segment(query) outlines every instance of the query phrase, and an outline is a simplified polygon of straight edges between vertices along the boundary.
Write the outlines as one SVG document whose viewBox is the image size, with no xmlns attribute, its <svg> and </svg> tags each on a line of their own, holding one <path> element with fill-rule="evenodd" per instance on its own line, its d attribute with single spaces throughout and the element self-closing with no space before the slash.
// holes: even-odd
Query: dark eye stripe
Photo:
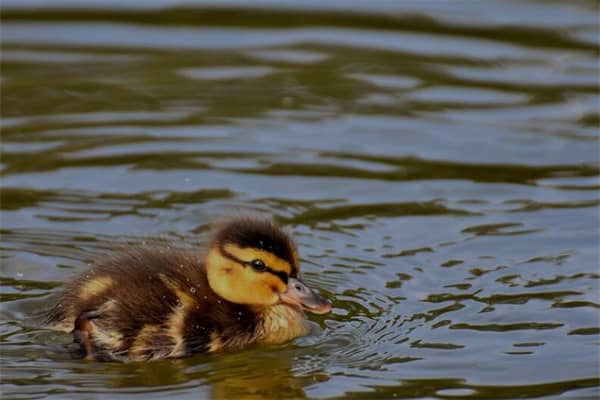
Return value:
<svg viewBox="0 0 600 400">
<path fill-rule="evenodd" d="M 266 272 L 268 272 L 280 278 L 283 282 L 283 283 L 287 285 L 288 281 L 288 274 L 282 271 L 278 271 L 274 270 L 269 267 L 266 267 Z"/>
<path fill-rule="evenodd" d="M 245 261 L 238 258 L 226 250 L 222 246 L 220 249 L 222 254 L 226 257 L 244 266 L 252 266 L 252 261 Z M 287 285 L 288 281 L 288 274 L 283 271 L 278 271 L 271 268 L 265 265 L 265 269 L 264 271 L 272 274 L 278 277 L 283 283 Z"/>
<path fill-rule="evenodd" d="M 265 265 L 265 268 L 263 272 L 267 272 L 272 274 L 278 277 L 279 278 L 286 284 L 288 283 L 288 274 L 283 271 L 278 271 L 271 268 Z M 252 267 L 252 262 L 238 260 L 236 261 L 245 266 L 249 266 Z"/>
</svg>

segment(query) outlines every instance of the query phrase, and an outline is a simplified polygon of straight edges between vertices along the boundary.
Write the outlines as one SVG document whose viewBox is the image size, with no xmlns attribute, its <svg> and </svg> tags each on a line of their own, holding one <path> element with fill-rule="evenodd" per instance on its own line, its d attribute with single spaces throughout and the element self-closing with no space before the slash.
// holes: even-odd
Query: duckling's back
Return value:
<svg viewBox="0 0 600 400">
<path fill-rule="evenodd" d="M 73 333 L 75 340 L 81 344 L 87 358 L 102 359 L 152 359 L 185 356 L 194 353 L 200 353 L 241 346 L 253 341 L 256 329 L 256 316 L 248 307 L 227 302 L 215 294 L 208 284 L 205 267 L 199 255 L 192 252 L 139 248 L 118 254 L 95 266 L 67 285 L 46 317 L 47 324 L 56 329 Z"/>
</svg>

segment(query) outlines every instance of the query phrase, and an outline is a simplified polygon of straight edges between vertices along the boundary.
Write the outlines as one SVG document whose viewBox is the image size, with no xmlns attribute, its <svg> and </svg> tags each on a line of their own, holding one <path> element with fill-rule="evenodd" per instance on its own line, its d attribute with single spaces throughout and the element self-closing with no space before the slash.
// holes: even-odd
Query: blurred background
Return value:
<svg viewBox="0 0 600 400">
<path fill-rule="evenodd" d="M 55 1 L 3 0 L 1 17 L 0 124 L 2 134 L 0 218 L 2 399 L 397 398 L 597 398 L 599 394 L 599 199 L 599 3 L 595 1 L 217 1 Z M 72 359 L 65 348 L 71 338 L 26 325 L 26 316 L 44 306 L 57 287 L 117 244 L 140 244 L 152 239 L 182 246 L 204 245 L 211 222 L 222 215 L 254 211 L 273 217 L 297 236 L 305 279 L 335 301 L 333 313 L 315 318 L 315 333 L 277 348 L 248 349 L 237 353 L 149 363 L 95 364 Z"/>
</svg>

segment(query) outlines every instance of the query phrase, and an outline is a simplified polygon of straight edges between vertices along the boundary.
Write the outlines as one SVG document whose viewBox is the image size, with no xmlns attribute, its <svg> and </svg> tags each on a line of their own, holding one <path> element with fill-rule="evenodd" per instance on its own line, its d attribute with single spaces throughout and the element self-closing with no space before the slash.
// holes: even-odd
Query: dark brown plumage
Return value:
<svg viewBox="0 0 600 400">
<path fill-rule="evenodd" d="M 296 249 L 289 236 L 268 220 L 237 218 L 223 225 L 215 234 L 211 245 L 206 253 L 168 249 L 137 248 L 118 253 L 99 263 L 65 286 L 56 303 L 47 313 L 46 322 L 50 327 L 72 333 L 88 359 L 138 360 L 188 356 L 192 354 L 239 348 L 252 343 L 281 343 L 308 332 L 308 328 L 302 308 L 317 312 L 329 311 L 329 303 L 306 287 L 298 278 L 298 262 Z"/>
</svg>

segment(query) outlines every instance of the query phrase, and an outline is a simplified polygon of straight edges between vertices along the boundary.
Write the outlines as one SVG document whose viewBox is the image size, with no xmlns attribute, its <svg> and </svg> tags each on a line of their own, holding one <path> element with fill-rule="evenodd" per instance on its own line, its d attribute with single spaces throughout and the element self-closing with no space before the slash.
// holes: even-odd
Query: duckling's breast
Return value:
<svg viewBox="0 0 600 400">
<path fill-rule="evenodd" d="M 310 326 L 306 317 L 302 311 L 294 307 L 283 304 L 280 304 L 267 308 L 260 316 L 260 322 L 257 328 L 257 341 L 261 343 L 270 344 L 280 344 L 304 335 L 308 334 L 310 330 Z"/>
</svg>

